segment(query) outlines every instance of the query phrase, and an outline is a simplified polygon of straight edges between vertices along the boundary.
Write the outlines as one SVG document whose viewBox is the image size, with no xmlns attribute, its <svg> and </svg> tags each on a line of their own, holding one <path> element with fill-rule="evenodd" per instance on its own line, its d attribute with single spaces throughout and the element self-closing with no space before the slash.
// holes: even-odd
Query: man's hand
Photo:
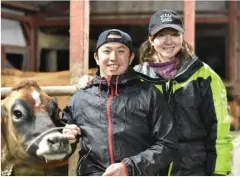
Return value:
<svg viewBox="0 0 240 177">
<path fill-rule="evenodd" d="M 126 176 L 128 175 L 126 169 L 125 165 L 122 163 L 116 163 L 111 165 L 106 169 L 106 170 L 102 176 Z"/>
<path fill-rule="evenodd" d="M 90 86 L 92 82 L 94 77 L 87 75 L 85 75 L 81 77 L 78 82 L 77 87 L 80 88 L 85 88 L 89 86 L 89 84 Z"/>
<path fill-rule="evenodd" d="M 62 132 L 64 136 L 66 136 L 71 144 L 76 142 L 76 137 L 77 135 L 81 135 L 80 128 L 76 126 L 78 125 L 73 124 L 67 124 L 64 128 Z"/>
</svg>

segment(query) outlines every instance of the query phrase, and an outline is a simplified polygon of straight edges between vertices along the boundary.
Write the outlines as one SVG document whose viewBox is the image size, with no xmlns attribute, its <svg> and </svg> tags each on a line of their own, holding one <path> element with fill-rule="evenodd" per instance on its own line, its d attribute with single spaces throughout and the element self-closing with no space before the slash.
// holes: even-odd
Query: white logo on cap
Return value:
<svg viewBox="0 0 240 177">
<path fill-rule="evenodd" d="M 165 22 L 172 22 L 172 18 L 171 14 L 164 14 L 160 16 L 162 23 Z"/>
</svg>

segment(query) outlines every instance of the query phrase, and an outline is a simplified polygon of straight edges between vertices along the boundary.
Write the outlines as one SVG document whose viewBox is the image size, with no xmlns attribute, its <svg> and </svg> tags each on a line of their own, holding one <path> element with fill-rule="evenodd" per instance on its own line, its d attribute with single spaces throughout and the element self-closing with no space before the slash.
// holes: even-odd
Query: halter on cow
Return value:
<svg viewBox="0 0 240 177">
<path fill-rule="evenodd" d="M 72 149 L 68 141 L 58 130 L 62 128 L 55 128 L 60 123 L 59 118 L 59 109 L 56 101 L 44 93 L 35 81 L 23 81 L 13 88 L 10 94 L 1 102 L 1 164 L 2 170 L 5 170 L 10 173 L 13 165 L 18 164 L 24 164 L 39 169 L 46 169 L 64 165 L 67 163 L 64 158 L 71 154 Z M 9 174 L 2 171 L 1 175 L 7 175 Z"/>
</svg>

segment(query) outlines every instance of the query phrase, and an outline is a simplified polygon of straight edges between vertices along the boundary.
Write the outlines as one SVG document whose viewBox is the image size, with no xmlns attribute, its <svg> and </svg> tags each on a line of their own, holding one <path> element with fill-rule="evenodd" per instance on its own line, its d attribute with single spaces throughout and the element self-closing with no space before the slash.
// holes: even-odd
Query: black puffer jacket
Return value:
<svg viewBox="0 0 240 177">
<path fill-rule="evenodd" d="M 75 123 L 80 127 L 82 135 L 80 139 L 81 148 L 77 174 L 80 175 L 102 175 L 108 166 L 114 163 L 123 162 L 129 175 L 167 175 L 167 170 L 174 158 L 177 152 L 177 143 L 176 134 L 173 127 L 173 119 L 168 106 L 162 94 L 153 85 L 142 82 L 131 69 L 126 75 L 114 76 L 108 81 L 97 76 L 90 87 L 84 90 L 80 90 L 72 96 L 67 107 L 63 111 L 65 120 L 69 123 Z"/>
</svg>

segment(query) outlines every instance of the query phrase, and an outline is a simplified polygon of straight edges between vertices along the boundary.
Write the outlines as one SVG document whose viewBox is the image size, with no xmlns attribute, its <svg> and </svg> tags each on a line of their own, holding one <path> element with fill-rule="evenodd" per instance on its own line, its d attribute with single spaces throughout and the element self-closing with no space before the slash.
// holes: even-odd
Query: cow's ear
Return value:
<svg viewBox="0 0 240 177">
<path fill-rule="evenodd" d="M 8 114 L 8 112 L 5 106 L 3 104 L 1 107 L 1 123 L 3 118 L 7 118 Z"/>
</svg>

